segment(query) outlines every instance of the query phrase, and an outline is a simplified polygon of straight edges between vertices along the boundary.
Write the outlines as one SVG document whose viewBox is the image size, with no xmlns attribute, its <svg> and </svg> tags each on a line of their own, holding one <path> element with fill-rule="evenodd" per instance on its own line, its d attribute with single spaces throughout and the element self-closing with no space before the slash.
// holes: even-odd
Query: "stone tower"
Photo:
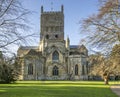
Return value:
<svg viewBox="0 0 120 97">
<path fill-rule="evenodd" d="M 64 40 L 64 17 L 63 10 L 63 6 L 61 6 L 61 11 L 57 11 L 53 12 L 55 11 L 50 12 L 52 11 L 46 12 L 44 10 L 42 5 L 41 10 L 41 24 L 40 22 L 41 26 L 40 39 L 41 40 L 42 40 L 44 36 L 46 40 L 55 40 L 53 39 L 60 40 Z"/>
</svg>

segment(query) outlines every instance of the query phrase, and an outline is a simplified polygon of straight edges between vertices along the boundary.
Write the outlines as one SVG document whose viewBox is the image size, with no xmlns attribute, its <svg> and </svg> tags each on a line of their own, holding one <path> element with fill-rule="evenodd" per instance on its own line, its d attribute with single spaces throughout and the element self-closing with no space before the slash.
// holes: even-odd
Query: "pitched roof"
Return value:
<svg viewBox="0 0 120 97">
<path fill-rule="evenodd" d="M 79 45 L 70 45 L 70 48 L 79 48 Z"/>
<path fill-rule="evenodd" d="M 19 50 L 20 49 L 38 49 L 38 46 L 20 46 Z"/>
<path fill-rule="evenodd" d="M 71 50 L 72 49 L 76 49 L 81 48 L 87 49 L 83 44 L 81 45 L 70 45 Z"/>
<path fill-rule="evenodd" d="M 39 55 L 37 56 L 41 55 L 41 52 L 38 52 L 32 49 L 28 51 L 30 52 L 27 53 L 27 55 Z"/>
</svg>

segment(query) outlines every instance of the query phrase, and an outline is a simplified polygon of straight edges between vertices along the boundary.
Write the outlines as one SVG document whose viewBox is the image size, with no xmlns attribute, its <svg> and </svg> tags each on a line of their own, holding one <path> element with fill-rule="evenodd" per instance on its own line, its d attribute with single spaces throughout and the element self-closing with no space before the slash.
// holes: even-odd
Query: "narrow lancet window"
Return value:
<svg viewBox="0 0 120 97">
<path fill-rule="evenodd" d="M 33 66 L 34 65 L 30 64 L 28 66 L 28 75 L 33 75 Z"/>
<path fill-rule="evenodd" d="M 76 63 L 75 68 L 75 75 L 78 75 L 78 65 Z"/>
<path fill-rule="evenodd" d="M 58 76 L 59 75 L 59 71 L 57 66 L 54 66 L 53 69 L 53 74 L 54 76 Z"/>
</svg>

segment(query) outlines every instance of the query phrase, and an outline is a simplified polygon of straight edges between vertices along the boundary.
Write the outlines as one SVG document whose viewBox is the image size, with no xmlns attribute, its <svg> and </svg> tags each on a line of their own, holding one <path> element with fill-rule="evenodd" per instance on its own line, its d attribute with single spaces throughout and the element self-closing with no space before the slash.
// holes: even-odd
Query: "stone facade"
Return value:
<svg viewBox="0 0 120 97">
<path fill-rule="evenodd" d="M 87 63 L 88 55 L 88 51 L 84 45 L 78 46 L 80 45 L 70 45 L 70 41 L 68 37 L 65 41 L 64 38 L 64 10 L 62 5 L 61 7 L 61 11 L 53 11 L 47 12 L 43 10 L 43 5 L 41 8 L 41 24 L 40 39 L 40 43 L 39 45 L 35 47 L 31 46 L 21 46 L 18 50 L 18 57 L 20 58 L 21 62 L 21 66 L 22 68 L 20 78 L 22 80 L 87 80 L 88 76 L 88 61 Z"/>
</svg>

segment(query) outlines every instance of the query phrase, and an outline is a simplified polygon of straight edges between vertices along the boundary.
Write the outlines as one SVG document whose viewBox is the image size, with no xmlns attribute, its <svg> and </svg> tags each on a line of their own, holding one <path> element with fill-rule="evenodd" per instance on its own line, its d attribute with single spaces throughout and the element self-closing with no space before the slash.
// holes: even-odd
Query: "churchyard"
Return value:
<svg viewBox="0 0 120 97">
<path fill-rule="evenodd" d="M 10 84 L 0 84 L 0 97 L 119 97 L 111 91 L 110 86 L 113 84 L 115 84 L 115 82 L 110 82 L 110 84 L 108 85 L 104 85 L 103 81 L 18 81 L 18 82 Z"/>
</svg>

